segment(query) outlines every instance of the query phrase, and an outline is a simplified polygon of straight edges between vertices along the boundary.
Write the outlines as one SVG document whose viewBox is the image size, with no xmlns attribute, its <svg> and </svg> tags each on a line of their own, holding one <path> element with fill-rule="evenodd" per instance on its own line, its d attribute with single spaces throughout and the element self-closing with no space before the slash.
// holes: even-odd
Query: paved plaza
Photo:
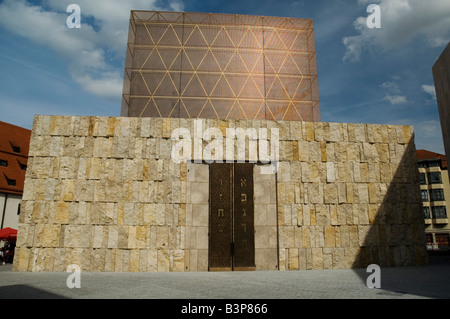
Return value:
<svg viewBox="0 0 450 319">
<path fill-rule="evenodd" d="M 431 257 L 429 266 L 385 268 L 381 268 L 381 289 L 369 289 L 366 283 L 367 277 L 371 275 L 365 269 L 281 271 L 164 273 L 114 273 L 80 272 L 80 288 L 67 288 L 67 279 L 70 274 L 63 272 L 20 273 L 11 271 L 11 265 L 0 265 L 0 299 L 11 298 L 62 298 L 85 299 L 95 298 L 108 299 L 201 299 L 289 299 L 347 298 L 378 299 L 394 298 L 398 299 L 433 298 L 450 298 L 450 256 Z"/>
</svg>

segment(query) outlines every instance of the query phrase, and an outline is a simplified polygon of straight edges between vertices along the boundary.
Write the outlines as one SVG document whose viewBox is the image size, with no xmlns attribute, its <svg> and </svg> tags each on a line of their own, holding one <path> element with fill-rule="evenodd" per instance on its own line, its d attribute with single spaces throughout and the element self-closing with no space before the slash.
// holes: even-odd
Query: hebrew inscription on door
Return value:
<svg viewBox="0 0 450 319">
<path fill-rule="evenodd" d="M 210 221 L 209 244 L 209 266 L 210 270 L 251 270 L 255 268 L 254 245 L 254 214 L 253 191 L 253 164 L 247 163 L 224 164 L 218 163 L 212 163 L 210 166 Z"/>
</svg>

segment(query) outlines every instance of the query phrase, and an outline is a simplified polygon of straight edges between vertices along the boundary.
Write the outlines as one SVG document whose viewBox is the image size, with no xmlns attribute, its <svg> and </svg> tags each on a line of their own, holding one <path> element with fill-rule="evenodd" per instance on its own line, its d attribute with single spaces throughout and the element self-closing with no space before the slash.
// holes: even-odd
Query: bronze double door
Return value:
<svg viewBox="0 0 450 319">
<path fill-rule="evenodd" d="M 254 229 L 253 175 L 253 164 L 249 163 L 212 163 L 210 166 L 210 207 L 209 230 L 209 270 L 214 271 L 245 270 L 255 270 Z"/>
</svg>

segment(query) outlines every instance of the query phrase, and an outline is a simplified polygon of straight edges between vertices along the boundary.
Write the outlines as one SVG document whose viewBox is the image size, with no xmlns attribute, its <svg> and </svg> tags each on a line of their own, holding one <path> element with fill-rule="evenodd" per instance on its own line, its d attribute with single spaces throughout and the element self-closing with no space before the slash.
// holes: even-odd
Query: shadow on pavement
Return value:
<svg viewBox="0 0 450 319">
<path fill-rule="evenodd" d="M 387 189 L 384 197 L 380 203 L 375 203 L 370 199 L 369 209 L 377 213 L 369 221 L 369 228 L 364 238 L 360 238 L 360 247 L 352 267 L 365 284 L 372 273 L 367 271 L 367 267 L 373 263 L 381 267 L 381 285 L 380 294 L 399 296 L 403 294 L 411 294 L 425 297 L 438 298 L 450 298 L 450 257 L 440 262 L 433 256 L 428 256 L 426 249 L 426 244 L 422 206 L 414 141 L 414 134 L 404 146 L 405 150 L 396 170 L 391 172 L 390 183 L 386 181 Z M 389 173 L 388 165 L 382 175 L 386 179 Z"/>
<path fill-rule="evenodd" d="M 0 299 L 67 299 L 67 297 L 49 292 L 42 289 L 37 288 L 27 285 L 12 285 L 8 286 L 4 286 L 0 287 Z"/>
</svg>

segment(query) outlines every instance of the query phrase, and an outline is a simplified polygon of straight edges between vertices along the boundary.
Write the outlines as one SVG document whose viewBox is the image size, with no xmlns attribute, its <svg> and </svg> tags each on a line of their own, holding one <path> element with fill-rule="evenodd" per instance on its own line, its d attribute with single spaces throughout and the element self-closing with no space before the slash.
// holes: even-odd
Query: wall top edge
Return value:
<svg viewBox="0 0 450 319">
<path fill-rule="evenodd" d="M 173 118 L 151 117 L 136 117 L 114 116 L 83 116 L 61 115 L 41 115 L 37 114 L 33 116 L 35 121 L 44 119 L 49 120 L 54 120 L 58 119 L 67 120 L 71 119 L 72 120 L 78 119 L 79 120 L 99 120 L 112 119 L 120 121 L 142 121 L 146 122 L 155 121 L 170 121 L 174 122 L 179 121 L 201 121 L 205 123 L 219 122 L 222 123 L 260 123 L 281 124 L 296 123 L 317 126 L 322 126 L 323 124 L 340 125 L 369 126 L 379 127 L 378 126 L 392 127 L 413 128 L 413 125 L 386 124 L 376 123 L 330 122 L 324 122 L 320 121 L 312 122 L 305 121 L 271 120 L 226 119 L 228 120 L 222 119 L 194 118 Z"/>
<path fill-rule="evenodd" d="M 414 130 L 412 126 L 406 125 L 368 124 L 319 122 L 284 121 L 258 120 L 228 120 L 206 119 L 130 117 L 94 116 L 67 116 L 35 115 L 33 124 L 32 139 L 41 136 L 56 137 L 61 136 L 69 137 L 84 136 L 113 138 L 117 137 L 154 138 L 171 139 L 173 133 L 183 135 L 185 131 L 174 132 L 178 129 L 187 129 L 190 134 L 197 134 L 200 129 L 203 133 L 210 128 L 217 128 L 227 135 L 228 129 L 241 128 L 249 134 L 248 128 L 255 129 L 257 135 L 260 129 L 268 129 L 272 137 L 272 129 L 278 129 L 279 141 L 294 141 L 336 143 L 344 142 L 357 143 L 379 143 L 386 144 L 390 143 L 405 144 L 414 143 Z"/>
</svg>

